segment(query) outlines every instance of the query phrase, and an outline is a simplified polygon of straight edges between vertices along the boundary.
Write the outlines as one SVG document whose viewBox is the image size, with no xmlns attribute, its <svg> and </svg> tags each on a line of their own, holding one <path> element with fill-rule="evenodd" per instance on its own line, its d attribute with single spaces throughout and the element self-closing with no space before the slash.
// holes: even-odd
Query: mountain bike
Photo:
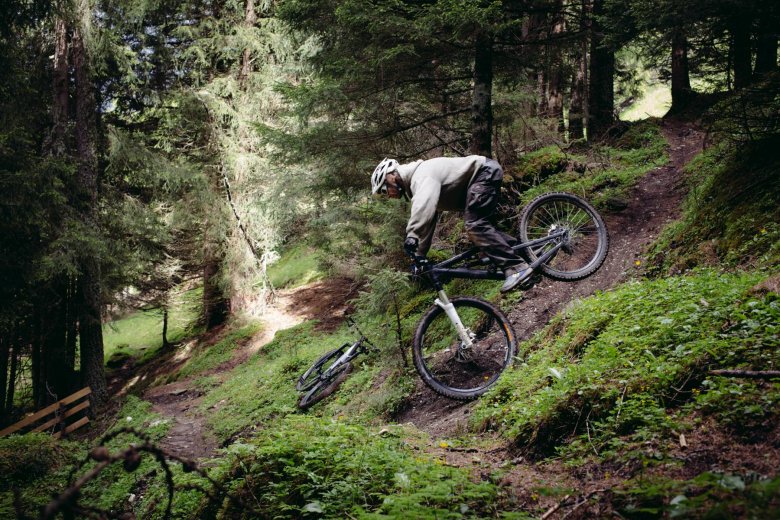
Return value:
<svg viewBox="0 0 780 520">
<path fill-rule="evenodd" d="M 500 309 L 486 300 L 470 297 L 448 297 L 443 286 L 453 278 L 504 280 L 504 273 L 486 257 L 481 256 L 477 246 L 434 265 L 424 257 L 412 256 L 413 274 L 433 287 L 437 294 L 434 305 L 427 310 L 416 327 L 413 342 L 413 364 L 425 384 L 440 394 L 456 399 L 473 399 L 483 394 L 493 385 L 515 357 L 517 341 L 510 321 Z M 566 193 L 549 193 L 535 198 L 522 211 L 518 227 L 519 241 L 511 247 L 528 262 L 527 278 L 538 272 L 554 280 L 576 281 L 591 275 L 604 263 L 608 249 L 608 235 L 603 220 L 593 207 L 579 197 Z M 296 388 L 304 394 L 298 405 L 304 410 L 334 392 L 351 371 L 351 361 L 371 345 L 362 333 L 359 340 L 351 344 L 346 344 L 323 355 L 299 378 Z"/>
<path fill-rule="evenodd" d="M 351 344 L 347 343 L 326 353 L 316 360 L 313 365 L 300 376 L 296 384 L 296 389 L 303 394 L 298 403 L 298 407 L 305 410 L 335 392 L 351 371 L 352 367 L 351 362 L 359 355 L 367 352 L 374 347 L 359 329 L 353 319 L 349 317 L 348 321 L 360 334 L 359 339 Z"/>
<path fill-rule="evenodd" d="M 517 348 L 517 340 L 511 324 L 502 311 L 492 304 L 479 298 L 463 297 L 448 298 L 443 286 L 452 278 L 504 280 L 504 274 L 488 259 L 480 256 L 478 248 L 474 247 L 442 262 L 432 264 L 425 258 L 413 256 L 413 273 L 430 284 L 438 294 L 434 304 L 423 316 L 416 329 L 413 341 L 413 357 L 415 367 L 425 384 L 440 394 L 457 399 L 472 399 L 485 393 L 512 362 Z M 524 277 L 529 280 L 536 271 L 555 280 L 575 281 L 590 276 L 604 263 L 608 249 L 608 235 L 603 220 L 593 207 L 579 197 L 566 193 L 549 193 L 535 198 L 522 211 L 518 227 L 519 241 L 512 248 L 529 263 Z"/>
</svg>

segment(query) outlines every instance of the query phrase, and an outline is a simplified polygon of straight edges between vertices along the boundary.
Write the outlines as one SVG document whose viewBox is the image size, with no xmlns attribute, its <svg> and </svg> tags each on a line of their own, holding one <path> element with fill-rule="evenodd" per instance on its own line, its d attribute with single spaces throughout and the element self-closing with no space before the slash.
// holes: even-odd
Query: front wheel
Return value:
<svg viewBox="0 0 780 520">
<path fill-rule="evenodd" d="M 536 247 L 527 249 L 526 254 L 532 262 L 557 245 L 561 245 L 557 252 L 540 267 L 543 273 L 553 279 L 568 281 L 578 280 L 591 275 L 601 266 L 606 257 L 608 249 L 608 234 L 602 218 L 591 205 L 577 196 L 566 193 L 549 193 L 536 198 L 525 207 L 520 217 L 519 234 L 523 243 L 556 235 L 556 236 Z"/>
<path fill-rule="evenodd" d="M 329 363 L 338 359 L 349 345 L 345 344 L 340 347 L 326 353 L 316 360 L 312 366 L 305 372 L 301 375 L 296 383 L 296 389 L 301 392 L 310 390 L 315 384 L 319 382 L 322 374 L 330 367 Z"/>
<path fill-rule="evenodd" d="M 298 404 L 299 408 L 305 410 L 334 393 L 351 372 L 352 366 L 350 362 L 344 362 L 336 367 L 332 368 L 328 378 L 322 378 L 302 396 Z"/>
<path fill-rule="evenodd" d="M 511 363 L 516 351 L 516 340 L 510 322 L 501 311 L 486 301 L 473 298 L 460 297 L 451 300 L 464 326 L 472 339 L 472 347 L 466 348 L 452 323 L 442 308 L 437 305 L 431 308 L 422 318 L 415 333 L 413 351 L 415 368 L 428 386 L 440 394 L 457 399 L 472 399 L 485 393 L 496 381 L 500 375 Z"/>
</svg>

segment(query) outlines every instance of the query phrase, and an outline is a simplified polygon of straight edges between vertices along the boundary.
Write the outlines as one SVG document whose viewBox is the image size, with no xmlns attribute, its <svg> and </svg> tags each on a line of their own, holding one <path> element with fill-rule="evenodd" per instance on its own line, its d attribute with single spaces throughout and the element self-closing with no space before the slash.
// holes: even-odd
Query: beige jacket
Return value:
<svg viewBox="0 0 780 520">
<path fill-rule="evenodd" d="M 398 171 L 409 192 L 412 205 L 410 218 L 406 228 L 407 237 L 413 237 L 419 240 L 418 254 L 424 255 L 428 252 L 435 227 L 437 210 L 461 211 L 465 210 L 467 190 L 478 170 L 482 167 L 486 160 L 485 156 L 473 155 L 472 156 L 453 158 L 437 158 L 400 165 Z"/>
</svg>

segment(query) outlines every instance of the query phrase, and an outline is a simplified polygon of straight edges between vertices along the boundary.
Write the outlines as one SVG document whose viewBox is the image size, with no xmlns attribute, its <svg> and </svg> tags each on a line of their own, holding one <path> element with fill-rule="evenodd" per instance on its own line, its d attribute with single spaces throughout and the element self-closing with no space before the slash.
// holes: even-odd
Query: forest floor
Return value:
<svg viewBox="0 0 780 520">
<path fill-rule="evenodd" d="M 525 292 L 521 300 L 505 310 L 514 326 L 519 342 L 526 340 L 547 324 L 550 318 L 574 301 L 611 288 L 632 277 L 641 275 L 647 248 L 667 224 L 678 217 L 685 192 L 682 169 L 702 148 L 703 133 L 682 122 L 667 119 L 661 128 L 668 144 L 669 162 L 645 175 L 627 197 L 625 209 L 603 214 L 610 237 L 610 250 L 605 263 L 597 273 L 585 280 L 573 283 L 560 282 L 544 279 Z M 505 472 L 501 485 L 511 488 L 514 499 L 544 510 L 563 506 L 558 498 L 536 496 L 533 490 L 544 484 L 577 489 L 579 499 L 569 499 L 570 505 L 584 503 L 589 497 L 621 480 L 620 468 L 582 467 L 574 473 L 559 461 L 536 464 L 528 463 L 518 448 L 491 434 L 484 434 L 470 447 L 454 447 L 444 440 L 464 434 L 474 402 L 459 402 L 442 397 L 419 382 L 394 419 L 398 423 L 410 423 L 430 435 L 429 454 L 449 465 L 469 468 L 478 476 L 484 476 L 501 467 Z M 273 339 L 275 333 L 305 320 L 316 319 L 320 330 L 334 330 L 351 310 L 345 302 L 356 295 L 357 289 L 349 280 L 332 279 L 278 292 L 277 299 L 262 321 L 262 329 L 227 361 L 207 373 L 219 380 L 228 377 L 231 370 Z M 202 395 L 191 378 L 147 389 L 143 397 L 152 403 L 154 411 L 173 420 L 174 424 L 160 444 L 168 452 L 188 458 L 212 457 L 219 446 L 206 427 L 204 413 L 200 407 Z M 724 465 L 744 459 L 746 453 L 735 453 L 721 458 Z M 728 443 L 714 443 L 712 449 L 720 449 Z M 709 451 L 699 456 L 707 458 Z"/>
<path fill-rule="evenodd" d="M 306 320 L 317 320 L 317 330 L 332 331 L 341 324 L 351 309 L 348 302 L 356 296 L 357 288 L 350 279 L 331 278 L 292 289 L 277 290 L 275 298 L 261 318 L 259 332 L 234 353 L 231 359 L 196 377 L 213 376 L 218 384 L 224 381 L 235 367 L 245 362 L 248 358 L 274 339 L 276 332 L 290 328 Z M 195 459 L 211 457 L 220 446 L 205 425 L 205 412 L 201 410 L 203 392 L 198 389 L 193 377 L 150 388 L 143 394 L 143 398 L 152 403 L 152 411 L 171 419 L 173 423 L 166 437 L 158 443 L 167 452 L 181 457 Z M 175 370 L 180 363 L 176 358 L 165 361 L 163 365 L 153 367 L 153 373 L 159 374 Z"/>
</svg>

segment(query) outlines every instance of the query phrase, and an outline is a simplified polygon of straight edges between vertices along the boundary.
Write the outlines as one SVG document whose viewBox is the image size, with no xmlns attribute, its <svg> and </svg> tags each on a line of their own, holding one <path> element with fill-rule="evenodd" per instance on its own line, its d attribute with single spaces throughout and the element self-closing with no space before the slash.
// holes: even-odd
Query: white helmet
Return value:
<svg viewBox="0 0 780 520">
<path fill-rule="evenodd" d="M 372 194 L 376 194 L 380 192 L 384 186 L 387 174 L 398 170 L 399 164 L 396 160 L 385 158 L 380 162 L 371 175 Z"/>
</svg>

